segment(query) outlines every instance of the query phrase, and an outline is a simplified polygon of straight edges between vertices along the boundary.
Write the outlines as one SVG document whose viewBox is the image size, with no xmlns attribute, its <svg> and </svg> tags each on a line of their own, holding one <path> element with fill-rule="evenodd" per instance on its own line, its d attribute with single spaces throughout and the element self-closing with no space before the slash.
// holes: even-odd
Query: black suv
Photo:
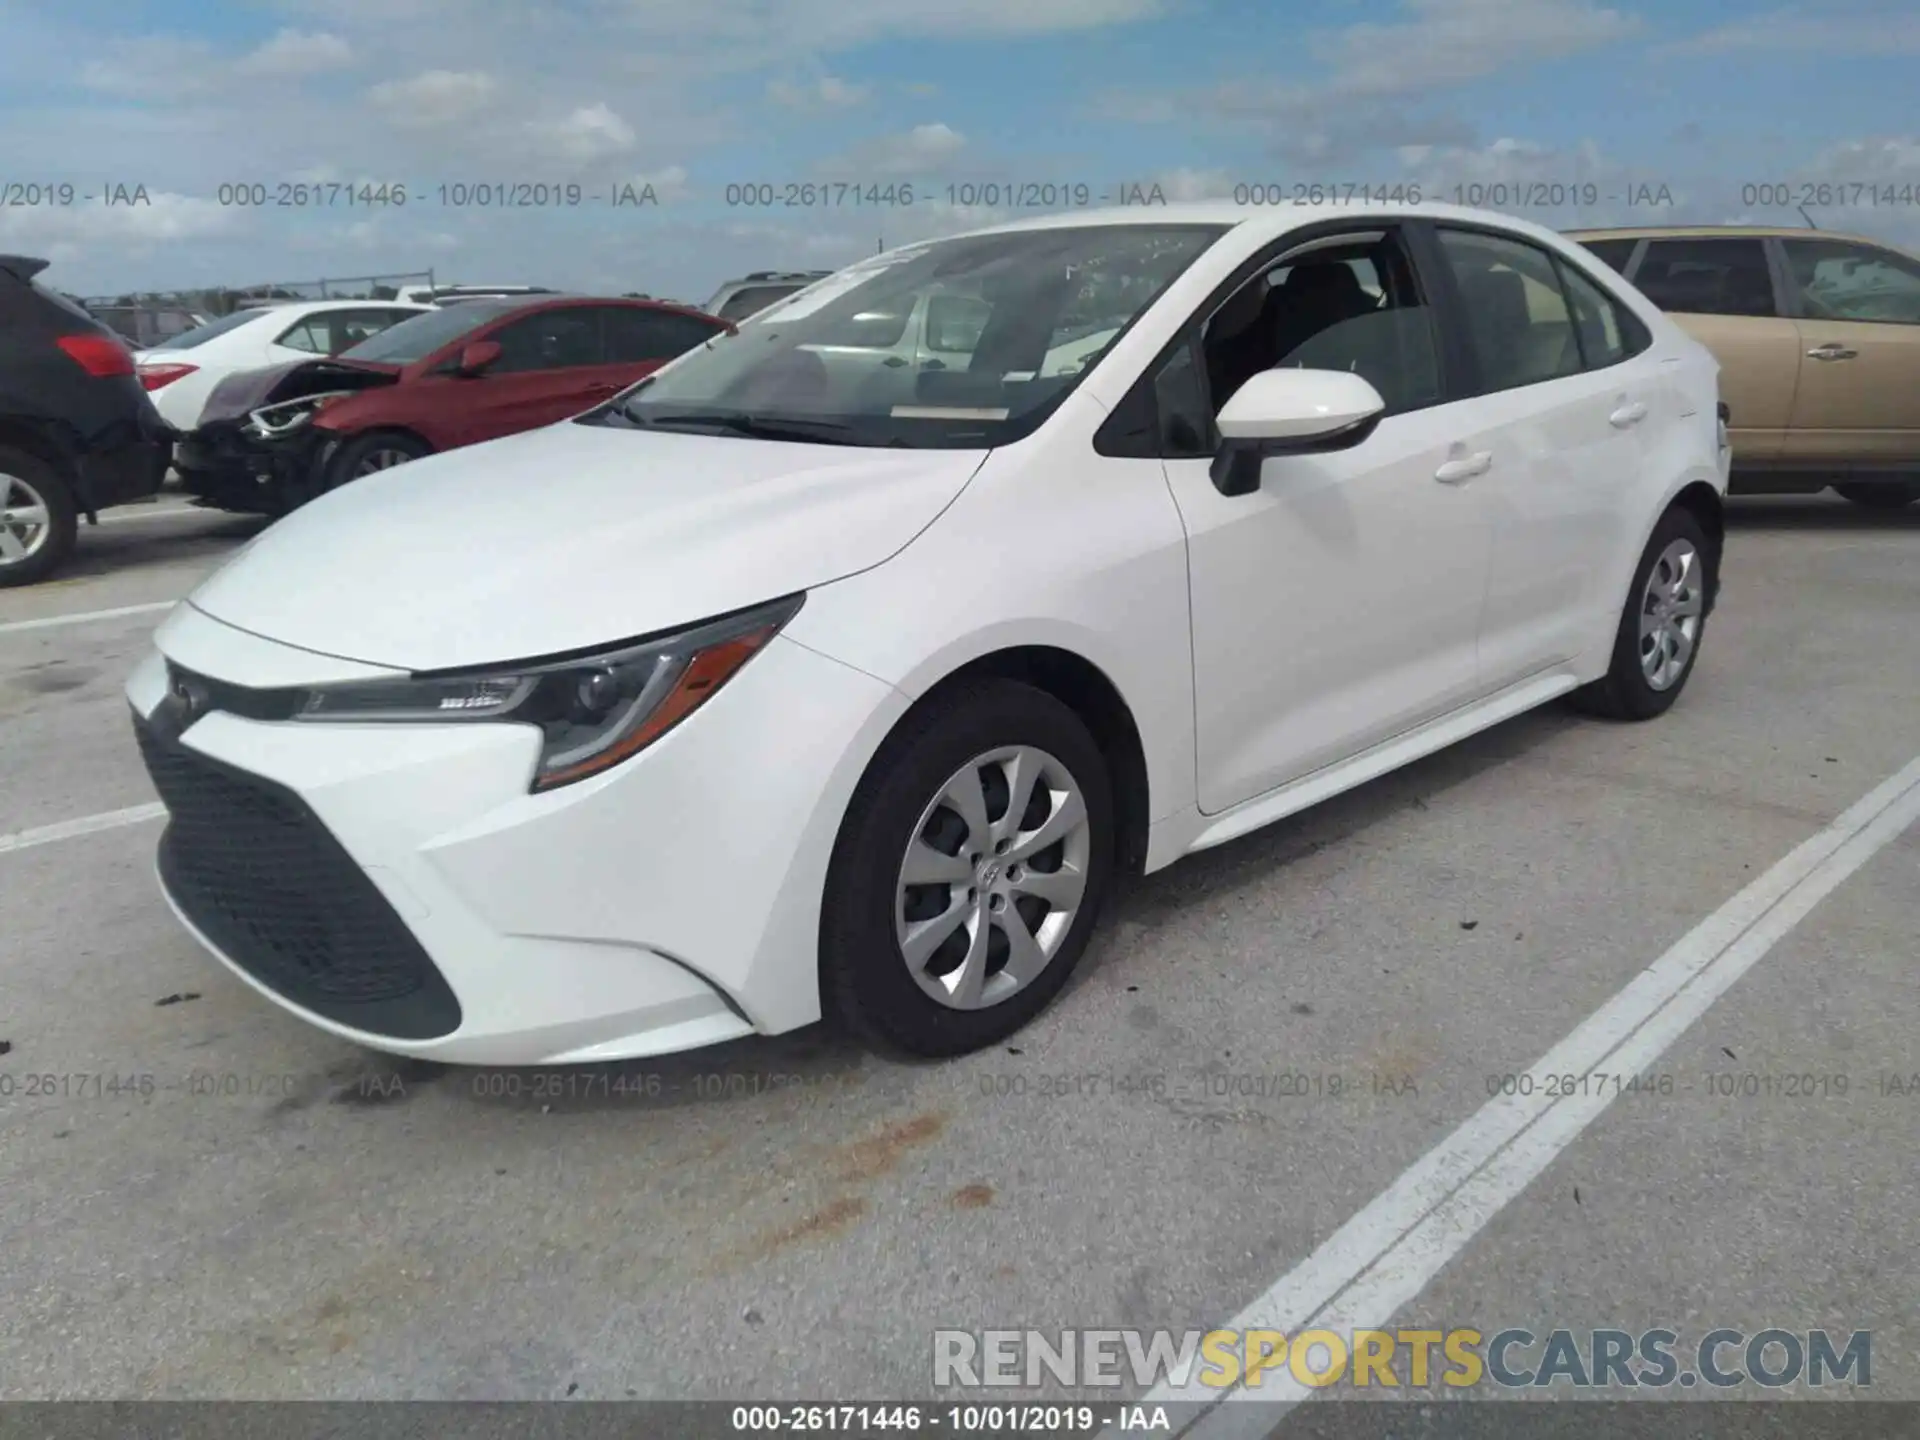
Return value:
<svg viewBox="0 0 1920 1440">
<path fill-rule="evenodd" d="M 131 353 L 121 338 L 79 306 L 34 281 L 48 261 L 0 254 L 0 587 L 29 584 L 46 578 L 66 561 L 74 548 L 79 514 L 95 523 L 97 510 L 154 496 L 164 480 L 177 434 L 161 420 L 137 378 Z"/>
</svg>

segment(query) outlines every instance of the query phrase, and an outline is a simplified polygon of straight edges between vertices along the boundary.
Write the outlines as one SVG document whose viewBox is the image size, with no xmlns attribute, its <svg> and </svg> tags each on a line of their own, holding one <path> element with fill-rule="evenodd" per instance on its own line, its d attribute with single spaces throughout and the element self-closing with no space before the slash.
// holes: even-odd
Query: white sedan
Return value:
<svg viewBox="0 0 1920 1440">
<path fill-rule="evenodd" d="M 211 323 L 183 333 L 136 355 L 136 373 L 164 420 L 182 432 L 193 430 L 209 395 L 221 380 L 234 373 L 340 353 L 398 322 L 434 308 L 426 305 L 365 300 L 333 300 L 291 303 L 237 311 Z"/>
<path fill-rule="evenodd" d="M 377 1050 L 464 1063 L 560 1064 L 652 1055 L 833 1018 L 883 1049 L 937 1057 L 1002 1040 L 1060 994 L 1117 879 L 1230 840 L 1559 696 L 1625 721 L 1659 716 L 1687 685 L 1717 593 L 1728 454 L 1712 356 L 1581 249 L 1526 221 L 1445 206 L 1254 210 L 1215 205 L 1073 213 L 914 246 L 869 259 L 697 350 L 587 416 L 357 480 L 269 529 L 170 615 L 128 686 L 140 748 L 171 817 L 157 853 L 163 893 L 199 941 L 258 992 L 314 1025 Z M 806 348 L 859 314 L 908 308 L 926 288 L 962 284 L 992 305 L 969 354 L 901 383 L 885 353 L 866 375 L 831 369 Z M 1050 375 L 1044 358 L 1088 321 L 1125 314 L 1085 368 Z"/>
</svg>

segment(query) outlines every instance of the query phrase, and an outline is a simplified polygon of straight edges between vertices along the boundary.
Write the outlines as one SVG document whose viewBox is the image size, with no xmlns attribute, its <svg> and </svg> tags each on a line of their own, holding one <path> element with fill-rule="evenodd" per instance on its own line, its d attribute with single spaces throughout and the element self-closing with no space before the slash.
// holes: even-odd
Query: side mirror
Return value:
<svg viewBox="0 0 1920 1440">
<path fill-rule="evenodd" d="M 1215 486 L 1224 495 L 1242 495 L 1258 489 L 1263 461 L 1276 456 L 1321 453 L 1345 449 L 1362 443 L 1377 425 L 1387 405 L 1373 384 L 1351 372 L 1303 369 L 1275 369 L 1254 374 L 1227 402 L 1216 420 L 1222 443 L 1210 470 Z"/>
<path fill-rule="evenodd" d="M 498 362 L 503 352 L 502 347 L 497 341 L 483 340 L 467 344 L 460 353 L 455 373 L 462 378 L 477 378 Z"/>
</svg>

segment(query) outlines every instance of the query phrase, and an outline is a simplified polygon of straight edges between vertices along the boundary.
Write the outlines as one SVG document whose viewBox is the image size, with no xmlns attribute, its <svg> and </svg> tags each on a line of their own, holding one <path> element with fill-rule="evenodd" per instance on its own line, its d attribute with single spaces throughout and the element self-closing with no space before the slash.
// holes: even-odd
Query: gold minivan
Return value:
<svg viewBox="0 0 1920 1440">
<path fill-rule="evenodd" d="M 1920 500 L 1920 260 L 1881 241 L 1810 229 L 1743 227 L 1650 227 L 1568 232 L 1572 238 L 1613 268 L 1714 353 L 1722 366 L 1721 397 L 1729 408 L 1733 464 L 1731 494 L 1810 493 L 1829 487 L 1862 507 L 1896 509 Z"/>
</svg>

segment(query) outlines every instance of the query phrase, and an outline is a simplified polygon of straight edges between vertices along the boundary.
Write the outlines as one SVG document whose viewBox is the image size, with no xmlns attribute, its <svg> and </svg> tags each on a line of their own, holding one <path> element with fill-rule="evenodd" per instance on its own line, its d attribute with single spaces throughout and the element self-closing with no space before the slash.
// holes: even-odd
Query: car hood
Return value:
<svg viewBox="0 0 1920 1440">
<path fill-rule="evenodd" d="M 196 609 L 256 635 L 340 658 L 412 670 L 452 668 L 540 657 L 646 635 L 810 588 L 873 567 L 903 548 L 961 492 L 988 452 L 837 447 L 565 423 L 423 459 L 357 480 L 275 522 L 188 597 Z"/>
<path fill-rule="evenodd" d="M 236 419 L 271 400 L 289 399 L 329 389 L 350 389 L 396 382 L 401 372 L 399 367 L 329 359 L 288 361 L 271 366 L 234 372 L 220 380 L 211 392 L 198 420 L 200 424 Z"/>
</svg>

